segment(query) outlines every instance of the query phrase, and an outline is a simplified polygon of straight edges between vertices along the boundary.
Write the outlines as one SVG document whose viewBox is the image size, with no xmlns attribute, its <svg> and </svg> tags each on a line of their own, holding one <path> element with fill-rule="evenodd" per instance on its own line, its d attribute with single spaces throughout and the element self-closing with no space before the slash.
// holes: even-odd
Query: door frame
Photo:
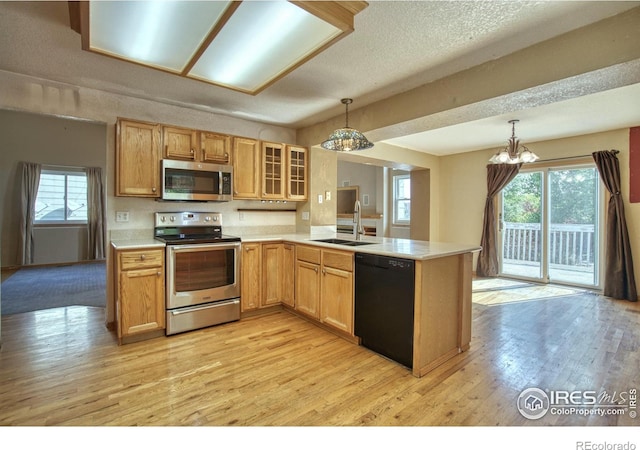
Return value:
<svg viewBox="0 0 640 450">
<path fill-rule="evenodd" d="M 497 242 L 498 246 L 499 277 L 508 278 L 544 284 L 550 283 L 596 290 L 601 292 L 604 272 L 603 266 L 605 247 L 605 214 L 607 195 L 592 157 L 580 157 L 563 160 L 534 163 L 523 166 L 519 173 L 530 172 L 542 172 L 542 210 L 541 239 L 542 243 L 541 260 L 541 278 L 535 278 L 503 273 L 503 239 L 504 235 L 502 231 L 501 218 L 503 207 L 502 198 L 503 200 L 502 190 L 497 197 L 496 220 L 500 223 Z M 597 252 L 594 259 L 596 281 L 595 285 L 586 285 L 558 280 L 550 281 L 549 276 L 549 206 L 548 184 L 549 172 L 553 170 L 568 170 L 582 168 L 595 168 L 599 180 L 598 184 L 596 220 Z"/>
</svg>

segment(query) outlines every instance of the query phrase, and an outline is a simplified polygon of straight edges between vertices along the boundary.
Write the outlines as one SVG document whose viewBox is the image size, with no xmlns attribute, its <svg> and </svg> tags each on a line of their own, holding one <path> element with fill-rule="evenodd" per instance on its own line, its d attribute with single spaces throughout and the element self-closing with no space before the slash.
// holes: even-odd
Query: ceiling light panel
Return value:
<svg viewBox="0 0 640 450">
<path fill-rule="evenodd" d="M 262 1 L 260 2 L 243 2 L 219 33 L 191 70 L 189 76 L 247 92 L 254 92 L 286 72 L 300 61 L 340 35 L 342 31 L 334 25 L 324 21 L 289 2 L 275 1 Z"/>
<path fill-rule="evenodd" d="M 83 49 L 254 95 L 353 31 L 354 16 L 368 6 L 366 1 L 263 0 L 259 1 L 193 1 L 185 0 L 101 1 L 77 1 L 78 6 L 70 9 L 70 25 L 81 34 Z"/>
<path fill-rule="evenodd" d="M 179 73 L 185 67 L 231 2 L 227 1 L 95 1 L 91 3 L 89 18 L 90 40 L 90 50 Z"/>
</svg>

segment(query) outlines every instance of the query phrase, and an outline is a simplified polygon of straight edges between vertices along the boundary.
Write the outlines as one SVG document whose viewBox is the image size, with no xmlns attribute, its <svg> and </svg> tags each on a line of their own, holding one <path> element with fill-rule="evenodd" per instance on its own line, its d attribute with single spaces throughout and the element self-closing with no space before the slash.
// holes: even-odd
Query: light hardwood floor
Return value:
<svg viewBox="0 0 640 450">
<path fill-rule="evenodd" d="M 104 328 L 102 308 L 70 307 L 2 317 L 3 346 L 0 352 L 0 425 L 380 425 L 639 425 L 627 415 L 614 417 L 550 416 L 534 421 L 523 418 L 516 409 L 516 399 L 524 388 L 624 391 L 639 385 L 640 351 L 640 305 L 589 294 L 491 306 L 474 304 L 472 348 L 419 380 L 406 368 L 340 338 L 284 311 L 197 331 L 117 347 L 115 337 Z"/>
</svg>

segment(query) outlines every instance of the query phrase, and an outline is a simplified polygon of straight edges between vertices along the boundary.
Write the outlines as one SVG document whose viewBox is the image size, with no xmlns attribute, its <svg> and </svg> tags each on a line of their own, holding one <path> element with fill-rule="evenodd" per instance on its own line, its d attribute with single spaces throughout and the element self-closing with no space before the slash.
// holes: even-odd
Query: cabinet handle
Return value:
<svg viewBox="0 0 640 450">
<path fill-rule="evenodd" d="M 317 274 L 318 272 L 318 268 L 316 268 L 318 267 L 314 268 L 314 270 Z"/>
<path fill-rule="evenodd" d="M 195 150 L 192 148 L 191 147 L 190 152 L 192 155 L 195 153 Z"/>
<path fill-rule="evenodd" d="M 156 187 L 152 187 L 152 192 L 156 193 L 154 192 L 156 192 Z"/>
<path fill-rule="evenodd" d="M 162 274 L 162 272 L 158 271 L 157 274 L 159 276 L 163 275 Z"/>
<path fill-rule="evenodd" d="M 140 257 L 140 260 L 143 261 L 147 258 L 146 257 L 143 253 Z"/>
<path fill-rule="evenodd" d="M 322 271 L 323 275 L 326 275 L 326 269 L 323 269 Z"/>
</svg>

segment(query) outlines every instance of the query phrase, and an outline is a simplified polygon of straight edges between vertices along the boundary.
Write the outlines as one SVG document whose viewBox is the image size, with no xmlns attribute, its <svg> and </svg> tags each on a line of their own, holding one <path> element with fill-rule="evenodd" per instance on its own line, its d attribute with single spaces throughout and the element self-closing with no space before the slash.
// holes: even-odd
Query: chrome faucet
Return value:
<svg viewBox="0 0 640 450">
<path fill-rule="evenodd" d="M 359 200 L 355 200 L 354 210 L 353 223 L 355 223 L 354 232 L 354 237 L 356 240 L 360 240 L 360 236 L 364 234 L 364 230 L 362 225 L 361 216 L 361 206 Z"/>
</svg>

